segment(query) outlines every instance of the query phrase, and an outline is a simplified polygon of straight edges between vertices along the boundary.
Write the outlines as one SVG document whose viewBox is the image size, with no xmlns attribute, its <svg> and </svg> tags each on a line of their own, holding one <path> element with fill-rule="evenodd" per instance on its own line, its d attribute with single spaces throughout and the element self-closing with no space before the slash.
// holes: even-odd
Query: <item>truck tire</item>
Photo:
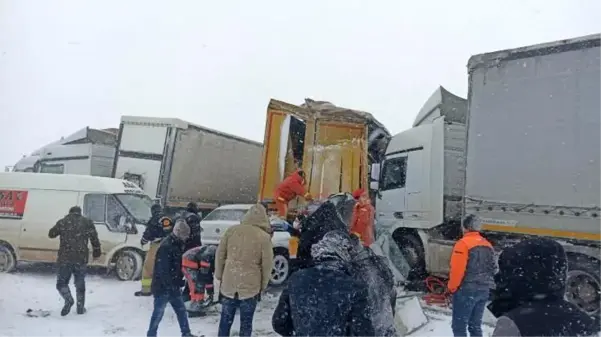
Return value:
<svg viewBox="0 0 601 337">
<path fill-rule="evenodd" d="M 600 311 L 601 295 L 601 291 L 600 287 L 601 283 L 600 272 L 600 261 L 585 256 L 573 255 L 569 256 L 568 271 L 566 283 L 566 292 L 565 299 L 579 307 L 583 311 L 592 316 L 598 316 Z"/>
<path fill-rule="evenodd" d="M 0 243 L 0 272 L 7 273 L 13 271 L 16 267 L 16 256 L 11 248 L 8 244 Z"/>
<path fill-rule="evenodd" d="M 126 249 L 116 254 L 118 255 L 114 258 L 115 266 L 115 273 L 118 279 L 122 281 L 138 280 L 141 276 L 143 263 L 143 258 L 141 253 L 133 249 Z"/>
<path fill-rule="evenodd" d="M 419 238 L 412 233 L 404 233 L 397 238 L 396 242 L 408 263 L 411 269 L 409 273 L 407 282 L 423 281 L 427 275 L 424 248 Z"/>
</svg>

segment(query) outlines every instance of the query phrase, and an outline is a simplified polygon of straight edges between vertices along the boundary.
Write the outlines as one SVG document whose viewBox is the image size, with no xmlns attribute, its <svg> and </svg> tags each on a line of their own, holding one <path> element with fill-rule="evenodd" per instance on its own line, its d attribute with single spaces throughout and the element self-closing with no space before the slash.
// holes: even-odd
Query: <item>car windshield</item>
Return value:
<svg viewBox="0 0 601 337">
<path fill-rule="evenodd" d="M 202 221 L 241 221 L 244 216 L 248 210 L 246 209 L 216 209 L 208 214 Z"/>
<path fill-rule="evenodd" d="M 151 217 L 151 207 L 153 203 L 152 199 L 146 195 L 140 194 L 115 194 L 115 196 L 133 217 L 140 223 L 146 223 Z"/>
</svg>

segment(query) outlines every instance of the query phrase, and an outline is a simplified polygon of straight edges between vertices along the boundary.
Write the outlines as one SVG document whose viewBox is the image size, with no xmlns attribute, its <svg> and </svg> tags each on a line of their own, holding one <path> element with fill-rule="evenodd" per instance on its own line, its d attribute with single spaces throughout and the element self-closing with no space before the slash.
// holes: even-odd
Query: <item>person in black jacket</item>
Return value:
<svg viewBox="0 0 601 337">
<path fill-rule="evenodd" d="M 58 221 L 49 231 L 48 236 L 52 239 L 58 237 L 60 238 L 60 243 L 57 261 L 58 267 L 56 288 L 65 301 L 63 309 L 61 311 L 61 316 L 66 316 L 70 311 L 74 303 L 69 287 L 69 282 L 72 275 L 74 278 L 74 282 L 76 290 L 77 310 L 77 314 L 81 314 L 85 313 L 85 273 L 89 257 L 88 242 L 90 242 L 93 248 L 93 258 L 96 259 L 101 256 L 101 248 L 96 229 L 93 222 L 89 219 L 83 216 L 80 207 L 75 206 L 70 208 L 68 215 Z"/>
<path fill-rule="evenodd" d="M 599 331 L 599 322 L 589 316 L 574 305 L 568 302 L 564 298 L 568 265 L 566 253 L 560 243 L 546 238 L 534 238 L 522 241 L 514 246 L 504 249 L 499 258 L 499 271 L 495 277 L 496 287 L 493 294 L 493 300 L 488 307 L 493 315 L 499 318 L 492 336 L 589 336 L 596 335 Z"/>
<path fill-rule="evenodd" d="M 350 251 L 352 246 L 348 232 L 336 230 L 325 234 L 321 240 L 312 246 L 313 265 L 297 271 L 290 276 L 287 286 L 282 293 L 272 318 L 272 324 L 274 331 L 283 336 L 377 336 L 368 310 L 369 305 L 367 284 L 353 275 Z"/>
<path fill-rule="evenodd" d="M 396 293 L 394 281 L 394 277 L 390 268 L 386 257 L 377 255 L 369 247 L 365 247 L 357 236 L 351 234 L 351 240 L 352 244 L 351 255 L 352 261 L 354 268 L 354 275 L 368 285 L 368 305 L 367 309 L 377 336 L 396 336 L 396 330 L 394 324 L 394 318 L 396 302 Z"/>
<path fill-rule="evenodd" d="M 198 206 L 194 203 L 190 202 L 187 206 L 186 210 L 183 215 L 183 217 L 186 221 L 186 222 L 190 227 L 191 233 L 189 238 L 186 242 L 186 250 L 201 246 L 201 229 L 200 224 L 201 218 L 199 214 Z"/>
<path fill-rule="evenodd" d="M 180 328 L 182 336 L 192 336 L 190 329 L 185 306 L 182 298 L 181 287 L 183 287 L 182 258 L 184 252 L 185 242 L 188 238 L 190 234 L 190 229 L 183 219 L 178 219 L 171 234 L 162 241 L 157 251 L 151 288 L 152 294 L 154 297 L 154 307 L 147 333 L 147 336 L 157 336 L 157 332 L 159 324 L 163 317 L 166 306 L 170 304 L 175 312 Z"/>
<path fill-rule="evenodd" d="M 152 217 L 146 224 L 146 228 L 142 236 L 140 243 L 143 246 L 149 243 L 149 248 L 146 253 L 142 271 L 141 284 L 141 290 L 134 293 L 135 296 L 151 296 L 151 286 L 156 253 L 162 239 L 169 235 L 173 227 L 173 223 L 170 217 L 163 216 L 161 205 L 155 204 L 151 208 Z"/>
</svg>

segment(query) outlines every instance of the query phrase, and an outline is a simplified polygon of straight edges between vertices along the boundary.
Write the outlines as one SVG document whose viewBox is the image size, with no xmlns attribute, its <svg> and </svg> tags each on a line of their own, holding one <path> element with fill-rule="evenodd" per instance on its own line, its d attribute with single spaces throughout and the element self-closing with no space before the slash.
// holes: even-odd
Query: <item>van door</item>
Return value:
<svg viewBox="0 0 601 337">
<path fill-rule="evenodd" d="M 377 207 L 377 217 L 378 225 L 387 228 L 393 226 L 395 222 L 403 221 L 405 219 L 406 201 L 406 184 L 407 162 L 407 153 L 404 153 L 386 158 L 382 165 L 379 187 L 378 199 L 376 203 Z"/>
<path fill-rule="evenodd" d="M 119 218 L 122 216 L 127 216 L 127 212 L 120 203 L 116 200 L 114 196 L 100 193 L 87 193 L 83 195 L 83 214 L 94 222 L 101 245 L 102 255 L 97 264 L 100 265 L 107 265 L 106 257 L 108 253 L 118 246 L 126 241 L 127 237 L 126 230 L 119 225 Z"/>
<path fill-rule="evenodd" d="M 60 238 L 50 239 L 47 232 L 56 224 L 56 222 L 68 214 L 69 208 L 78 204 L 78 192 L 72 191 L 46 190 L 29 190 L 23 218 L 21 224 L 18 246 L 20 260 L 36 262 L 55 262 L 57 257 Z"/>
</svg>

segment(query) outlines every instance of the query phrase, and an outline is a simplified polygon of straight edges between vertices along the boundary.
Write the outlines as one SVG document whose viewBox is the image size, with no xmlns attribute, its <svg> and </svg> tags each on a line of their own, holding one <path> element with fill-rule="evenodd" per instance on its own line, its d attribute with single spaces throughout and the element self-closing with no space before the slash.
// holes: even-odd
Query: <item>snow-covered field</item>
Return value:
<svg viewBox="0 0 601 337">
<path fill-rule="evenodd" d="M 62 301 L 55 288 L 55 277 L 50 267 L 40 268 L 36 266 L 35 271 L 28 268 L 13 274 L 0 274 L 0 336 L 140 336 L 145 335 L 152 309 L 152 297 L 134 297 L 133 293 L 139 289 L 139 282 L 122 282 L 98 272 L 90 272 L 87 278 L 87 292 L 86 305 L 88 312 L 82 316 L 75 314 L 75 310 L 65 318 L 60 316 Z M 271 316 L 277 301 L 277 291 L 267 295 L 259 305 L 254 320 L 254 336 L 277 336 L 271 328 Z M 449 317 L 443 314 L 431 314 L 429 323 L 411 335 L 415 336 L 452 336 Z M 216 335 L 219 317 L 217 305 L 213 314 L 199 318 L 189 318 L 193 334 L 211 336 Z M 179 336 L 179 328 L 173 311 L 168 307 L 159 329 L 159 336 Z M 37 310 L 50 310 L 50 317 L 29 317 L 25 314 L 28 309 Z M 235 320 L 232 333 L 237 335 L 239 322 Z M 485 335 L 490 335 L 491 329 L 485 326 Z"/>
</svg>

